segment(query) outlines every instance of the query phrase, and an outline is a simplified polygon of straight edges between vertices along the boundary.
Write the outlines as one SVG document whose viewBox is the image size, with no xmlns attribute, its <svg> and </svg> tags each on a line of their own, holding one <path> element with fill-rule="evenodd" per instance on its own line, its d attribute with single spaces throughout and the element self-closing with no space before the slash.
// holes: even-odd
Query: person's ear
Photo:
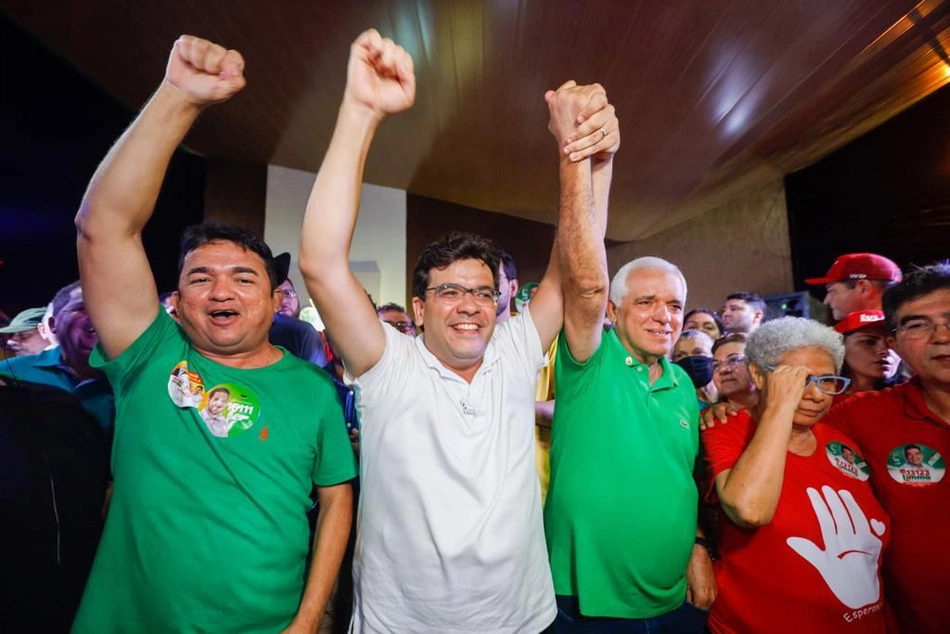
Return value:
<svg viewBox="0 0 950 634">
<path fill-rule="evenodd" d="M 765 371 L 761 369 L 756 363 L 750 363 L 748 367 L 751 379 L 757 390 L 763 391 L 767 383 L 767 375 Z"/>
<path fill-rule="evenodd" d="M 425 309 L 423 300 L 417 297 L 412 297 L 412 306 L 414 318 L 413 320 L 417 328 L 424 325 L 424 315 Z"/>
</svg>

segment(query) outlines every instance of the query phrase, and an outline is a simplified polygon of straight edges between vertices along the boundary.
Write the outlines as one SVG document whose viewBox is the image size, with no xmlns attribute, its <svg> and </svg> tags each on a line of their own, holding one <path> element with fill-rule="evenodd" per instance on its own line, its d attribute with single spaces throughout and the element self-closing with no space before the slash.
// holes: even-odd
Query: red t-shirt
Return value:
<svg viewBox="0 0 950 634">
<path fill-rule="evenodd" d="M 930 411 L 925 403 L 917 380 L 878 392 L 860 393 L 830 411 L 823 422 L 834 425 L 856 440 L 863 449 L 872 476 L 870 481 L 878 498 L 893 522 L 893 539 L 885 560 L 884 577 L 888 602 L 897 616 L 901 631 L 923 634 L 950 632 L 950 478 L 946 474 L 946 461 L 950 448 L 950 426 Z"/>
<path fill-rule="evenodd" d="M 812 428 L 817 440 L 817 450 L 809 457 L 787 454 L 782 491 L 771 524 L 752 529 L 741 528 L 724 517 L 720 545 L 721 560 L 717 562 L 718 595 L 709 616 L 709 629 L 714 632 L 841 632 L 882 633 L 886 632 L 884 599 L 880 574 L 881 556 L 890 539 L 889 518 L 873 495 L 860 449 L 848 436 L 820 422 Z M 733 467 L 755 434 L 757 424 L 745 410 L 727 423 L 705 431 L 702 436 L 714 477 Z"/>
</svg>

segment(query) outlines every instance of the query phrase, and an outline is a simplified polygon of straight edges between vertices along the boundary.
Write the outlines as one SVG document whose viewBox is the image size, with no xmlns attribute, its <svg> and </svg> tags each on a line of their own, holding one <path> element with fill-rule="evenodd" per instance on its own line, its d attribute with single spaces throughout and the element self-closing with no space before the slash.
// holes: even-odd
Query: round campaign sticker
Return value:
<svg viewBox="0 0 950 634">
<path fill-rule="evenodd" d="M 946 466 L 941 454 L 931 447 L 917 443 L 907 443 L 893 449 L 888 455 L 887 464 L 888 472 L 893 479 L 899 483 L 911 486 L 927 486 L 941 481 L 946 473 Z"/>
<path fill-rule="evenodd" d="M 870 475 L 868 467 L 863 457 L 859 454 L 849 445 L 838 442 L 829 442 L 826 446 L 826 455 L 833 466 L 846 475 L 864 482 L 869 479 Z"/>
<path fill-rule="evenodd" d="M 197 373 L 189 370 L 187 361 L 181 361 L 172 370 L 168 384 L 169 396 L 175 405 L 182 408 L 197 407 L 204 397 L 204 386 L 201 376 Z"/>
<path fill-rule="evenodd" d="M 259 399 L 252 393 L 244 387 L 229 383 L 221 383 L 207 390 L 204 398 L 198 408 L 199 414 L 213 435 L 219 437 L 235 437 L 252 427 L 259 417 L 261 409 Z"/>
</svg>

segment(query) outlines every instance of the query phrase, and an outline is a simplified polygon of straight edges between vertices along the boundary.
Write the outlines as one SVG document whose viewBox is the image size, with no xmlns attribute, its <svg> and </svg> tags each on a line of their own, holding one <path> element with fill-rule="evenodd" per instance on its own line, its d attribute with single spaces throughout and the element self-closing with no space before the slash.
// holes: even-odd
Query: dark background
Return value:
<svg viewBox="0 0 950 634">
<path fill-rule="evenodd" d="M 872 252 L 887 256 L 899 264 L 903 270 L 950 257 L 950 85 L 937 91 L 894 118 L 811 166 L 787 176 L 785 182 L 795 285 L 797 289 L 805 289 L 804 278 L 824 275 L 836 257 L 849 252 Z M 825 293 L 822 289 L 814 293 L 820 298 Z"/>
<path fill-rule="evenodd" d="M 4 63 L 4 95 L 0 102 L 0 139 L 0 261 L 0 308 L 11 318 L 23 308 L 46 305 L 58 289 L 78 278 L 73 220 L 91 176 L 111 145 L 136 116 L 132 112 L 0 14 L 0 53 Z M 177 281 L 177 246 L 183 227 L 202 220 L 206 159 L 178 150 L 171 164 L 153 221 L 146 228 L 143 238 L 160 290 L 173 290 Z M 115 288 L 115 293 L 136 293 L 136 289 Z"/>
</svg>

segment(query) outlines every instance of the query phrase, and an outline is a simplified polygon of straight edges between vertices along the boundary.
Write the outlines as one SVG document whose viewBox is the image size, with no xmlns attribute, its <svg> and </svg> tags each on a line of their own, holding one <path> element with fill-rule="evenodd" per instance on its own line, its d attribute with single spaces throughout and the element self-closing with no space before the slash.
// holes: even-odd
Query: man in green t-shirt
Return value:
<svg viewBox="0 0 950 634">
<path fill-rule="evenodd" d="M 113 387 L 117 404 L 113 453 L 114 493 L 101 542 L 73 632 L 215 631 L 230 632 L 316 631 L 336 577 L 346 544 L 353 510 L 350 481 L 355 475 L 355 466 L 332 381 L 322 370 L 268 343 L 268 332 L 281 300 L 274 257 L 261 239 L 243 228 L 213 223 L 188 228 L 182 241 L 178 288 L 171 298 L 179 322 L 160 309 L 156 287 L 142 244 L 142 230 L 151 216 L 170 157 L 204 107 L 227 99 L 244 87 L 243 60 L 237 52 L 185 35 L 174 44 L 163 82 L 138 117 L 107 155 L 91 181 L 77 218 L 79 262 L 86 306 L 100 340 L 90 362 L 103 370 Z M 313 485 L 317 486 L 321 512 L 308 573 L 309 531 L 306 515 Z"/>
<path fill-rule="evenodd" d="M 555 388 L 559 402 L 554 414 L 550 461 L 551 475 L 544 513 L 546 535 L 559 611 L 553 632 L 641 631 L 702 633 L 705 626 L 705 613 L 715 597 L 715 580 L 711 562 L 697 530 L 698 493 L 692 474 L 698 450 L 698 408 L 691 380 L 682 369 L 666 360 L 682 328 L 687 283 L 677 267 L 657 257 L 637 258 L 621 268 L 609 286 L 603 240 L 606 217 L 600 214 L 559 229 L 573 235 L 578 247 L 559 253 L 578 273 L 574 285 L 564 285 L 565 318 L 555 366 Z M 616 328 L 609 332 L 603 330 L 604 309 Z"/>
</svg>

